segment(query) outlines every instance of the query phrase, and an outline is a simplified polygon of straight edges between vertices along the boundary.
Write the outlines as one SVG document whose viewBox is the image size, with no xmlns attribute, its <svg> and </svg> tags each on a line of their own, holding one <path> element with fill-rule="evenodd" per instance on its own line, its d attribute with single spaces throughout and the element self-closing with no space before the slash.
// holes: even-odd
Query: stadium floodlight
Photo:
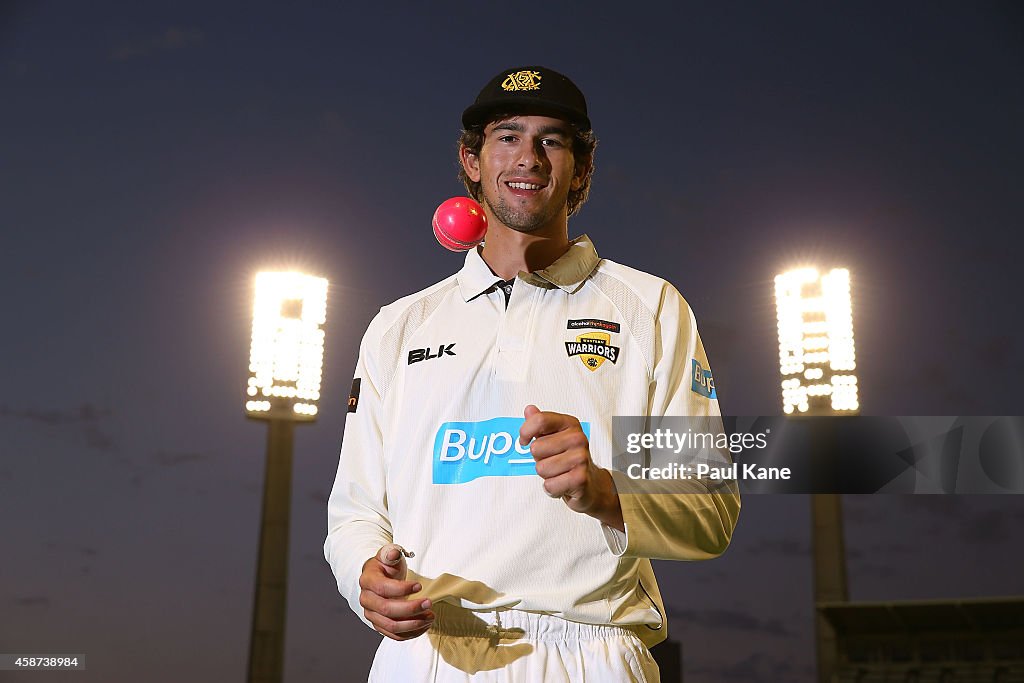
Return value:
<svg viewBox="0 0 1024 683">
<path fill-rule="evenodd" d="M 855 414 L 859 409 L 852 316 L 849 270 L 837 267 L 821 275 L 816 268 L 806 267 L 776 275 L 775 282 L 779 343 L 779 353 L 783 409 L 786 414 Z"/>
<path fill-rule="evenodd" d="M 248 417 L 268 422 L 265 476 L 248 672 L 246 680 L 250 683 L 280 683 L 283 676 L 291 479 L 295 424 L 314 421 L 318 412 L 323 362 L 327 279 L 294 272 L 262 272 L 256 275 L 249 371 L 245 409 Z"/>
<path fill-rule="evenodd" d="M 310 422 L 316 419 L 320 394 L 324 346 L 324 325 L 326 314 L 326 298 L 328 283 L 326 279 L 294 272 L 262 272 L 256 275 L 249 371 L 245 409 L 248 416 L 256 419 Z"/>
</svg>

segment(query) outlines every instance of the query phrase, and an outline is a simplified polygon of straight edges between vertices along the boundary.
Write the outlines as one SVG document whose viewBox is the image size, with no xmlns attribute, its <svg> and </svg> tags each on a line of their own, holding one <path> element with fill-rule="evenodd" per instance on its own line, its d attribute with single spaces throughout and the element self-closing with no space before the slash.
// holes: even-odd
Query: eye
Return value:
<svg viewBox="0 0 1024 683">
<path fill-rule="evenodd" d="M 561 140 L 557 139 L 548 138 L 544 138 L 541 143 L 545 146 L 555 148 L 559 148 L 564 146 Z"/>
<path fill-rule="evenodd" d="M 498 141 L 507 143 L 515 141 L 515 136 L 511 135 L 505 135 L 498 138 Z"/>
</svg>

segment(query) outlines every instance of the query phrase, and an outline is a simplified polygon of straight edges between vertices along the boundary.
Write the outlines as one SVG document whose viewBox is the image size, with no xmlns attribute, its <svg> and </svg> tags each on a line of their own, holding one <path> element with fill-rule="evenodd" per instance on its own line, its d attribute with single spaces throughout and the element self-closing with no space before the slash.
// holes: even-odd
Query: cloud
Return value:
<svg viewBox="0 0 1024 683">
<path fill-rule="evenodd" d="M 5 406 L 0 406 L 0 417 L 10 417 L 28 420 L 50 426 L 58 426 L 79 423 L 93 423 L 112 414 L 109 409 L 101 409 L 87 403 L 82 405 L 75 411 L 70 412 L 54 411 L 42 411 L 34 409 L 16 409 Z"/>
<path fill-rule="evenodd" d="M 986 545 L 1008 541 L 1012 533 L 1024 523 L 1024 510 L 1009 510 L 1004 507 L 982 510 L 976 509 L 984 502 L 977 498 L 946 495 L 921 495 L 904 497 L 900 504 L 904 512 L 919 515 L 927 522 L 926 533 L 947 535 L 950 530 L 956 530 L 965 543 Z"/>
<path fill-rule="evenodd" d="M 888 542 L 879 542 L 873 543 L 869 546 L 870 552 L 866 553 L 857 552 L 857 560 L 863 555 L 864 557 L 879 556 L 886 556 L 894 554 L 909 554 L 914 553 L 919 546 L 902 541 L 890 541 Z M 849 551 L 848 556 L 852 558 L 854 557 L 853 551 Z"/>
<path fill-rule="evenodd" d="M 683 609 L 666 603 L 667 616 L 685 621 L 689 625 L 698 626 L 702 628 L 712 628 L 737 631 L 748 633 L 761 633 L 774 636 L 790 636 L 794 634 L 778 619 L 761 619 L 748 613 L 735 610 L 717 609 L 695 610 Z"/>
<path fill-rule="evenodd" d="M 146 56 L 159 52 L 182 49 L 202 42 L 204 38 L 203 32 L 197 28 L 186 28 L 170 27 L 158 35 L 147 38 L 126 42 L 111 52 L 110 59 L 116 61 L 123 61 Z"/>
<path fill-rule="evenodd" d="M 49 607 L 51 603 L 50 599 L 48 597 L 37 595 L 19 597 L 11 601 L 15 606 L 24 607 Z"/>
<path fill-rule="evenodd" d="M 959 406 L 956 410 L 962 414 L 972 407 L 977 405 L 977 401 L 972 397 L 971 393 L 955 383 L 953 374 L 948 368 L 948 363 L 937 361 L 927 362 L 913 369 L 910 380 L 922 395 L 929 395 L 942 401 L 945 405 Z"/>
<path fill-rule="evenodd" d="M 754 555 L 760 555 L 765 554 L 786 557 L 803 558 L 810 555 L 810 549 L 808 545 L 802 541 L 794 539 L 761 539 L 754 543 L 744 547 L 745 552 Z"/>
<path fill-rule="evenodd" d="M 83 425 L 82 433 L 87 446 L 96 450 L 107 451 L 111 451 L 116 450 L 116 443 L 113 438 L 101 430 L 93 423 Z"/>
<path fill-rule="evenodd" d="M 956 520 L 961 518 L 964 510 L 964 503 L 959 497 L 948 495 L 918 495 L 914 496 L 901 496 L 899 501 L 904 513 L 922 513 L 931 518 L 940 517 L 949 520 Z"/>
<path fill-rule="evenodd" d="M 156 454 L 155 459 L 158 464 L 166 466 L 174 466 L 186 463 L 197 462 L 210 459 L 210 456 L 203 454 L 191 452 L 171 452 L 161 451 Z"/>
<path fill-rule="evenodd" d="M 888 579 L 897 575 L 895 568 L 890 565 L 885 565 L 864 560 L 856 562 L 856 573 L 858 577 L 871 576 L 883 579 Z"/>
<path fill-rule="evenodd" d="M 12 408 L 6 405 L 0 406 L 0 417 L 26 420 L 47 427 L 64 427 L 71 426 L 79 428 L 79 434 L 84 441 L 87 447 L 97 450 L 111 452 L 117 450 L 117 444 L 114 438 L 101 428 L 101 423 L 114 414 L 111 410 L 84 403 L 75 410 L 70 411 L 25 409 Z"/>
<path fill-rule="evenodd" d="M 312 674 L 319 672 L 320 663 L 320 659 L 314 655 L 315 656 L 305 656 L 301 657 L 301 664 L 299 665 L 300 679 L 307 680 L 312 677 Z"/>
<path fill-rule="evenodd" d="M 1024 510 L 1010 511 L 1003 509 L 994 509 L 981 512 L 963 521 L 963 525 L 960 531 L 961 537 L 965 543 L 984 545 L 992 545 L 1005 543 L 1011 538 L 1011 534 L 1015 534 L 1024 522 Z"/>
<path fill-rule="evenodd" d="M 886 501 L 870 495 L 845 495 L 843 499 L 843 515 L 846 522 L 855 525 L 863 525 L 870 526 L 882 523 L 888 523 L 892 517 L 891 505 Z"/>
</svg>

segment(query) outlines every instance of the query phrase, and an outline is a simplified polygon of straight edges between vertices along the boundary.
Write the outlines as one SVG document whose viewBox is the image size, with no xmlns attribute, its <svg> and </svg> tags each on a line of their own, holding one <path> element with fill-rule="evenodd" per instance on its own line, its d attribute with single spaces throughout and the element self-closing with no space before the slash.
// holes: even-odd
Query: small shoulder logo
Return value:
<svg viewBox="0 0 1024 683">
<path fill-rule="evenodd" d="M 500 86 L 506 91 L 520 91 L 539 90 L 540 86 L 541 74 L 537 71 L 533 71 L 526 70 L 513 73 L 508 75 Z"/>
<path fill-rule="evenodd" d="M 432 349 L 428 348 L 424 349 L 415 349 L 409 351 L 408 358 L 408 365 L 418 362 L 441 357 L 445 355 L 455 356 L 457 354 L 452 350 L 456 343 L 440 344 L 436 353 L 432 353 Z"/>
<path fill-rule="evenodd" d="M 361 378 L 354 378 L 353 380 L 351 392 L 348 401 L 348 413 L 354 413 L 357 411 L 358 402 L 360 391 Z"/>
<path fill-rule="evenodd" d="M 607 360 L 616 363 L 621 348 L 610 345 L 610 334 L 603 332 L 588 332 L 578 336 L 575 341 L 565 341 L 566 350 L 569 357 L 578 356 L 585 367 L 591 371 L 595 371 Z"/>
<path fill-rule="evenodd" d="M 696 393 L 711 399 L 717 399 L 717 394 L 713 377 L 711 371 L 704 369 L 697 359 L 692 359 L 692 383 L 691 387 L 692 391 Z"/>
</svg>

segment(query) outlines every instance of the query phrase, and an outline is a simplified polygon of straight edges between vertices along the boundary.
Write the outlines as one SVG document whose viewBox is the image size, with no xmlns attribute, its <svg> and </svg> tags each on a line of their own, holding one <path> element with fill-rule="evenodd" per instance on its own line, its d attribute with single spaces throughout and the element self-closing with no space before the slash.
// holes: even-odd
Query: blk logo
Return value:
<svg viewBox="0 0 1024 683">
<path fill-rule="evenodd" d="M 438 358 L 444 355 L 456 356 L 453 350 L 455 343 L 443 344 L 439 346 L 436 353 L 432 353 L 432 349 L 415 349 L 410 351 L 408 357 L 408 364 L 412 364 L 418 362 L 431 359 Z"/>
</svg>

